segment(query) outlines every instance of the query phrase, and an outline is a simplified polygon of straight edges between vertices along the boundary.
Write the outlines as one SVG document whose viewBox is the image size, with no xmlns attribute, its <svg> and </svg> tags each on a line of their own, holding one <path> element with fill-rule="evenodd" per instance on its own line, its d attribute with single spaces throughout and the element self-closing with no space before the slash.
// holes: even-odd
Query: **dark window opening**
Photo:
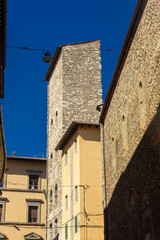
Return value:
<svg viewBox="0 0 160 240">
<path fill-rule="evenodd" d="M 29 211 L 28 222 L 38 222 L 38 206 L 29 206 Z"/>
<path fill-rule="evenodd" d="M 2 222 L 2 216 L 3 206 L 4 205 L 0 204 L 0 222 Z"/>
<path fill-rule="evenodd" d="M 140 80 L 139 84 L 139 88 L 142 88 L 142 82 Z"/>
<path fill-rule="evenodd" d="M 39 176 L 37 175 L 29 175 L 29 189 L 34 190 L 34 189 L 38 189 L 38 184 Z"/>
</svg>

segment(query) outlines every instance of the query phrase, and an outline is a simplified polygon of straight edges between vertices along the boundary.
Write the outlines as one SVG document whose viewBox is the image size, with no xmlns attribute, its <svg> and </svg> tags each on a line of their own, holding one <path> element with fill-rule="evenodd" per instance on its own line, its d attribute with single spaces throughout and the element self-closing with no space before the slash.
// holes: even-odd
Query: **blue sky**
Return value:
<svg viewBox="0 0 160 240">
<path fill-rule="evenodd" d="M 62 0 L 57 1 L 51 0 L 8 0 L 7 23 L 7 46 L 13 46 L 35 48 L 50 50 L 53 56 L 54 51 L 58 45 L 91 40 L 101 39 L 102 59 L 102 70 L 103 98 L 105 98 L 120 52 L 121 48 L 135 8 L 137 0 L 130 1 L 126 0 L 119 1 L 119 0 L 110 1 L 106 0 L 86 0 L 76 1 L 70 0 L 66 1 Z M 2 104 L 4 127 L 7 155 L 11 156 L 15 150 L 17 156 L 39 157 L 46 156 L 47 130 L 47 83 L 43 81 L 45 75 L 49 65 L 42 61 L 44 54 L 40 51 L 30 51 L 7 47 L 7 64 L 5 72 L 5 98 L 0 100 Z M 117 51 L 108 52 L 102 51 L 106 49 L 117 49 Z"/>
</svg>

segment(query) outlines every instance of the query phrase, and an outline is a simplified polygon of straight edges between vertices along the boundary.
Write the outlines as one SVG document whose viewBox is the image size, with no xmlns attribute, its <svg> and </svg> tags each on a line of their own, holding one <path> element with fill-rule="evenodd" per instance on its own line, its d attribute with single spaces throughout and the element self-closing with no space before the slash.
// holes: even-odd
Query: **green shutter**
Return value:
<svg viewBox="0 0 160 240">
<path fill-rule="evenodd" d="M 75 233 L 79 232 L 78 231 L 78 230 L 77 217 L 76 215 L 75 220 Z"/>
<path fill-rule="evenodd" d="M 66 223 L 65 228 L 65 239 L 68 239 L 68 227 Z"/>
</svg>

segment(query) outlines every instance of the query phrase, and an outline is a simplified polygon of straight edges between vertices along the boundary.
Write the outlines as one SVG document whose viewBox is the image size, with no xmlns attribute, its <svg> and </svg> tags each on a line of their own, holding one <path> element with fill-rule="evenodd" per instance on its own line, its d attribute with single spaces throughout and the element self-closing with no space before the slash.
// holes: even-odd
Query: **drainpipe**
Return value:
<svg viewBox="0 0 160 240">
<path fill-rule="evenodd" d="M 104 136 L 104 127 L 103 123 L 100 123 L 101 133 L 101 137 L 102 153 L 102 166 L 103 182 L 103 203 L 104 219 L 104 240 L 108 240 L 108 220 L 107 203 L 107 199 L 106 182 L 106 170 L 105 157 L 105 153 Z"/>
</svg>

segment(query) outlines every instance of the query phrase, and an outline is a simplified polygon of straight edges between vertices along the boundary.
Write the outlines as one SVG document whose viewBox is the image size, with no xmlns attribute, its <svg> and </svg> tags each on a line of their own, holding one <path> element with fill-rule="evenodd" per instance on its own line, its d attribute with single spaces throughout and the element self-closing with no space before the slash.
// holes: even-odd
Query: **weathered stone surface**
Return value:
<svg viewBox="0 0 160 240">
<path fill-rule="evenodd" d="M 55 151 L 55 148 L 60 138 L 70 124 L 74 120 L 84 122 L 98 123 L 99 119 L 99 114 L 95 107 L 102 102 L 101 66 L 100 47 L 100 41 L 93 41 L 84 43 L 63 46 L 55 68 L 53 71 L 48 84 L 48 114 L 47 147 L 48 169 L 48 205 L 47 210 L 48 214 L 47 221 L 47 240 L 53 239 L 55 235 L 55 220 L 58 219 L 58 226 L 62 226 L 62 188 L 61 184 L 62 178 L 61 151 Z M 58 184 L 58 203 L 55 205 L 55 184 Z M 52 203 L 50 200 L 50 189 L 53 193 Z M 61 240 L 61 228 L 58 228 L 59 235 Z M 51 237 L 50 225 L 51 223 L 53 232 Z M 48 207 L 52 205 L 52 208 Z"/>
<path fill-rule="evenodd" d="M 105 151 L 106 167 L 107 191 L 108 220 L 109 224 L 109 239 L 160 239 L 160 233 L 157 229 L 160 229 L 160 209 L 159 198 L 156 192 L 160 185 L 160 179 L 159 175 L 160 165 L 160 157 L 159 153 L 160 143 L 159 127 L 160 121 L 160 115 L 159 111 L 160 105 L 160 0 L 148 0 L 148 2 L 139 25 L 122 71 L 107 114 L 104 124 Z M 136 203 L 135 207 L 129 206 L 129 195 L 133 189 L 133 198 Z M 145 231 L 145 221 L 152 225 Z M 156 144 L 154 148 L 151 142 L 154 137 Z M 145 193 L 149 202 L 144 203 Z M 153 220 L 145 220 L 146 216 Z M 146 231 L 150 232 L 151 238 L 149 236 Z M 156 211 L 159 216 L 156 215 Z"/>
</svg>

